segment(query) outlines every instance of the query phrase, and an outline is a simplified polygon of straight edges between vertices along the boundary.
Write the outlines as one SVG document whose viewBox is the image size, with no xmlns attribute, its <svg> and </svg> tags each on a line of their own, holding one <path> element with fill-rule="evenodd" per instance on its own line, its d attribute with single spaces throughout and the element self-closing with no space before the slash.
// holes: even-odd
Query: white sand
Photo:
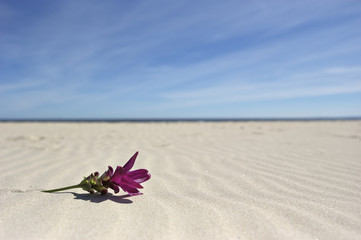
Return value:
<svg viewBox="0 0 361 240">
<path fill-rule="evenodd" d="M 0 190 L 0 239 L 116 239 L 361 239 L 361 121 L 340 122 L 305 122 L 147 123 L 0 123 L 0 161 L 1 167 Z M 88 194 L 81 189 L 52 194 L 38 191 L 80 183 L 83 177 L 95 171 L 105 172 L 108 165 L 123 165 L 136 151 L 140 152 L 134 168 L 147 168 L 153 177 L 143 184 L 144 195 L 127 198 L 121 197 L 124 193 L 104 196 Z"/>
</svg>

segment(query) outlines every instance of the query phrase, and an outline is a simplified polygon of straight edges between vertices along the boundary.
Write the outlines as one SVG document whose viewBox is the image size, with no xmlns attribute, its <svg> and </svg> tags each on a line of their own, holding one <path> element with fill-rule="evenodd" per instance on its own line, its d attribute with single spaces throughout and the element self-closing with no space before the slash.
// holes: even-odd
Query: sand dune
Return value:
<svg viewBox="0 0 361 240">
<path fill-rule="evenodd" d="M 361 121 L 356 121 L 314 122 L 264 122 L 114 123 L 0 123 L 0 161 L 2 173 L 0 180 L 0 239 L 83 239 L 87 237 L 107 239 L 329 239 L 361 239 Z M 80 183 L 83 177 L 95 171 L 105 171 L 108 165 L 115 166 L 124 164 L 136 151 L 140 152 L 134 168 L 147 168 L 153 177 L 143 184 L 143 196 L 129 197 L 124 194 L 91 195 L 79 189 L 50 194 L 39 191 Z"/>
</svg>

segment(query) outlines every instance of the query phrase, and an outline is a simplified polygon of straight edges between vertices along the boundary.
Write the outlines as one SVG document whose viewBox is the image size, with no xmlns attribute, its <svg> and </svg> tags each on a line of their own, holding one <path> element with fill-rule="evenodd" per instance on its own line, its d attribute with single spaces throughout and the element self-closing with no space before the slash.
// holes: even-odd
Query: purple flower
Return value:
<svg viewBox="0 0 361 240">
<path fill-rule="evenodd" d="M 115 193 L 119 193 L 119 187 L 132 196 L 142 194 L 138 189 L 144 188 L 140 184 L 150 179 L 151 176 L 147 169 L 141 169 L 130 171 L 134 164 L 138 154 L 138 152 L 136 152 L 124 166 L 118 166 L 113 174 L 113 168 L 109 166 L 107 171 L 102 175 L 103 181 L 103 185 L 109 187 L 113 189 Z"/>
<path fill-rule="evenodd" d="M 100 178 L 98 172 L 93 173 L 83 179 L 79 184 L 66 187 L 49 190 L 45 190 L 42 192 L 47 192 L 49 193 L 71 189 L 76 188 L 81 188 L 86 191 L 92 194 L 96 191 L 102 194 L 102 195 L 107 194 L 109 188 L 113 189 L 115 193 L 119 193 L 119 187 L 132 196 L 142 194 L 138 189 L 144 188 L 140 184 L 150 179 L 151 177 L 150 173 L 145 169 L 141 169 L 130 171 L 134 164 L 138 153 L 137 151 L 123 167 L 118 166 L 114 172 L 112 167 L 109 166 L 107 171 L 104 172 Z"/>
</svg>

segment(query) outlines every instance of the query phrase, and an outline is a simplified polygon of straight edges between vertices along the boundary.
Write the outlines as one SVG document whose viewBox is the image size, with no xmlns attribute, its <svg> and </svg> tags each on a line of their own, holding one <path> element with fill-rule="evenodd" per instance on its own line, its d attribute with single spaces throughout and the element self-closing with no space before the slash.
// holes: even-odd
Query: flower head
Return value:
<svg viewBox="0 0 361 240">
<path fill-rule="evenodd" d="M 138 152 L 136 152 L 124 166 L 118 166 L 113 175 L 113 169 L 109 166 L 107 171 L 102 175 L 106 174 L 107 176 L 112 175 L 108 181 L 103 182 L 104 185 L 109 187 L 113 189 L 115 193 L 119 192 L 119 187 L 121 188 L 131 196 L 136 195 L 142 194 L 138 189 L 144 188 L 140 184 L 150 179 L 151 176 L 147 169 L 141 169 L 130 171 L 134 164 L 138 154 Z"/>
<path fill-rule="evenodd" d="M 114 172 L 113 169 L 110 165 L 107 170 L 99 177 L 99 173 L 97 172 L 91 174 L 87 177 L 83 179 L 80 184 L 51 190 L 45 190 L 42 192 L 54 192 L 66 190 L 74 188 L 81 188 L 86 191 L 92 194 L 96 191 L 104 195 L 108 192 L 108 188 L 113 189 L 115 193 L 119 193 L 119 188 L 121 188 L 131 196 L 142 194 L 138 189 L 144 188 L 140 184 L 150 179 L 151 176 L 147 169 L 140 169 L 131 171 L 137 157 L 138 153 L 137 151 L 124 166 L 118 166 Z"/>
</svg>

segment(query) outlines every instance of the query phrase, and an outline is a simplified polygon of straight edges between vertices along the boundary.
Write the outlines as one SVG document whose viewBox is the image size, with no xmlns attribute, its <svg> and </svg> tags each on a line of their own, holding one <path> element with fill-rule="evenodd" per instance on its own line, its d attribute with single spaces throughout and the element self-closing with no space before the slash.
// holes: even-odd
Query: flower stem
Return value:
<svg viewBox="0 0 361 240">
<path fill-rule="evenodd" d="M 52 192 L 62 191 L 75 188 L 80 188 L 82 187 L 81 184 L 77 184 L 79 185 L 75 185 L 61 188 L 49 190 L 45 190 L 41 192 L 53 193 Z"/>
</svg>

